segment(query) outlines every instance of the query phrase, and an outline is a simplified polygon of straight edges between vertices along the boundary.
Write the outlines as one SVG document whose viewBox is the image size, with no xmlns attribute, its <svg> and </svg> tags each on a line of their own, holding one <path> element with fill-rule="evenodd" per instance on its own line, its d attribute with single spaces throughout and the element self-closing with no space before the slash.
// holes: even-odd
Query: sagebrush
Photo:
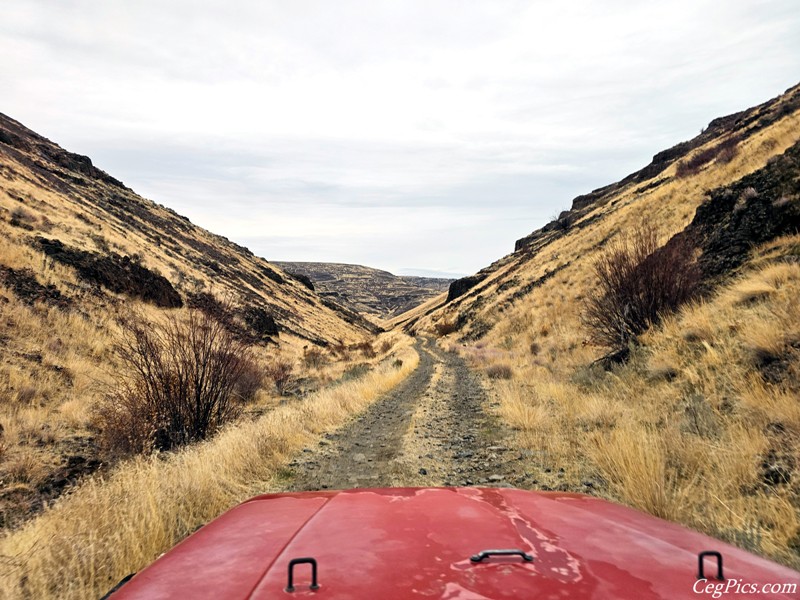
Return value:
<svg viewBox="0 0 800 600">
<path fill-rule="evenodd" d="M 697 294 L 700 278 L 700 271 L 695 258 L 695 247 L 686 235 L 673 237 L 664 247 L 659 247 L 659 231 L 652 221 L 643 220 L 628 234 L 623 236 L 596 261 L 594 269 L 598 284 L 589 290 L 585 303 L 584 320 L 592 341 L 617 353 L 624 353 L 632 341 L 649 327 L 659 322 L 663 315 L 674 311 Z"/>
<path fill-rule="evenodd" d="M 258 379 L 249 347 L 234 336 L 222 323 L 207 312 L 189 308 L 184 314 L 173 314 L 160 323 L 149 323 L 140 316 L 134 315 L 121 321 L 122 337 L 115 349 L 124 367 L 116 385 L 97 411 L 107 449 L 125 454 L 169 449 L 204 439 L 239 414 L 241 404 L 236 397 L 252 397 Z"/>
</svg>

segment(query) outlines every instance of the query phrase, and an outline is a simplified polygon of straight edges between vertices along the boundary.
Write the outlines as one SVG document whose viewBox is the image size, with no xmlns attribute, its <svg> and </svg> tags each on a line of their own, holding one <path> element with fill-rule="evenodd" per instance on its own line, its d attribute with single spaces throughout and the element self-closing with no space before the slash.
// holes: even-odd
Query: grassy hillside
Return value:
<svg viewBox="0 0 800 600">
<path fill-rule="evenodd" d="M 795 567 L 800 567 L 800 307 L 800 86 L 767 103 L 712 122 L 699 137 L 656 155 L 650 165 L 622 181 L 580 197 L 557 220 L 517 242 L 515 251 L 476 274 L 452 284 L 449 292 L 394 321 L 410 332 L 431 331 L 486 371 L 502 416 L 519 430 L 519 443 L 530 451 L 539 472 L 539 486 L 603 495 L 694 527 Z M 662 244 L 687 238 L 696 249 L 702 294 L 639 336 L 620 356 L 597 344 L 586 322 L 587 300 L 598 290 L 596 263 L 645 222 L 655 224 Z"/>
<path fill-rule="evenodd" d="M 348 368 L 344 355 L 361 356 L 347 348 L 361 344 L 365 352 L 377 329 L 352 312 L 323 299 L 278 268 L 240 246 L 191 224 L 187 219 L 142 197 L 91 164 L 90 158 L 69 153 L 4 115 L 0 115 L 0 483 L 0 527 L 12 526 L 39 510 L 86 474 L 106 467 L 110 457 L 99 447 L 96 405 L 117 381 L 122 367 L 114 345 L 120 341 L 120 319 L 134 315 L 142 321 L 162 322 L 171 314 L 184 315 L 189 306 L 214 311 L 225 301 L 232 306 L 225 325 L 253 351 L 254 405 L 274 402 L 275 388 L 263 375 L 276 361 L 290 364 L 299 391 L 316 388 Z"/>
<path fill-rule="evenodd" d="M 331 263 L 291 262 L 276 263 L 287 272 L 308 277 L 316 290 L 323 298 L 331 299 L 356 311 L 381 319 L 387 319 L 410 310 L 447 289 L 452 280 L 435 278 L 396 276 L 389 272 L 359 265 Z"/>
</svg>

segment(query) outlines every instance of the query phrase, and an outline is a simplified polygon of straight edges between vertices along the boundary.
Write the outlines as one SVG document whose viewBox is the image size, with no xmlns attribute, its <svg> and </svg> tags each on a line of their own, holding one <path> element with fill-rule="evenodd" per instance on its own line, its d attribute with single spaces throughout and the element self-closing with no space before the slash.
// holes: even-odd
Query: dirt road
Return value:
<svg viewBox="0 0 800 600">
<path fill-rule="evenodd" d="M 292 476 L 287 479 L 284 490 L 344 489 L 359 487 L 468 485 L 529 487 L 536 482 L 523 466 L 525 456 L 512 447 L 512 435 L 489 411 L 487 396 L 477 377 L 457 354 L 443 352 L 430 339 L 419 338 L 415 346 L 420 357 L 419 367 L 403 383 L 375 403 L 364 413 L 336 432 L 325 436 L 316 447 L 306 448 L 290 465 Z"/>
</svg>

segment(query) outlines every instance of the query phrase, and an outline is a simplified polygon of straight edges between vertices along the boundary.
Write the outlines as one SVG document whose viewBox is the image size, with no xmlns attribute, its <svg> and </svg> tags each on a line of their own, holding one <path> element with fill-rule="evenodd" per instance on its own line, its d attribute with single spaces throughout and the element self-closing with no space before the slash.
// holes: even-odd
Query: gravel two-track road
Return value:
<svg viewBox="0 0 800 600">
<path fill-rule="evenodd" d="M 530 487 L 537 482 L 525 467 L 525 454 L 513 449 L 513 436 L 491 412 L 487 395 L 477 375 L 471 371 L 457 354 L 443 351 L 429 338 L 417 338 L 416 347 L 420 357 L 419 366 L 407 379 L 338 431 L 325 435 L 316 446 L 306 448 L 290 464 L 290 474 L 284 481 L 283 489 L 293 491 L 396 486 L 507 486 Z"/>
</svg>

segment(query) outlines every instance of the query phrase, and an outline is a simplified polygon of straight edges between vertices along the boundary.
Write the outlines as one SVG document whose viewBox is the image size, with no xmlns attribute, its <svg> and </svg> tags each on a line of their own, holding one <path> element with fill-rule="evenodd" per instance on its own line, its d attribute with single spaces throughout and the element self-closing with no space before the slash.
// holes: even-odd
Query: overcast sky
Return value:
<svg viewBox="0 0 800 600">
<path fill-rule="evenodd" d="M 795 0 L 583 0 L 557 1 L 331 0 L 4 0 L 0 22 L 0 110 L 68 149 L 91 156 L 95 164 L 137 191 L 271 260 L 353 262 L 404 273 L 424 270 L 470 274 L 512 250 L 514 242 L 569 207 L 572 197 L 617 180 L 648 163 L 654 153 L 693 136 L 712 119 L 766 101 L 800 80 L 800 4 Z"/>
</svg>

